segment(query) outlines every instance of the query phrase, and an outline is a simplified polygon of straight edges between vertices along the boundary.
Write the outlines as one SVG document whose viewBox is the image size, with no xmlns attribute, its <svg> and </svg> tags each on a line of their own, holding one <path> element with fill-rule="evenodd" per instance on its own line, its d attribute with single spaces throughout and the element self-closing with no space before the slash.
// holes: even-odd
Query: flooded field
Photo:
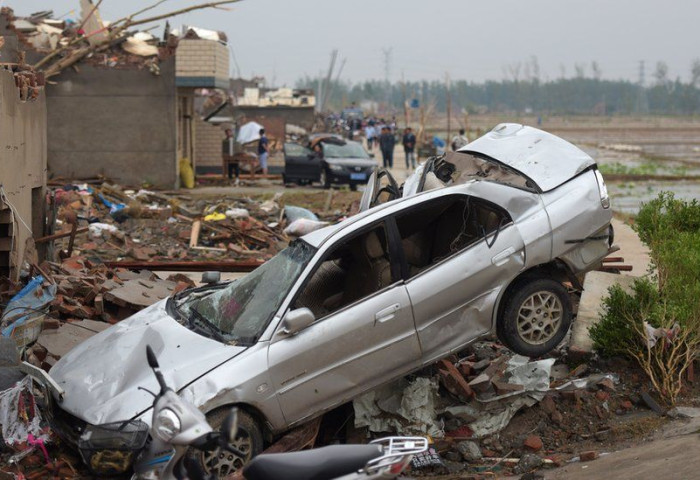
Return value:
<svg viewBox="0 0 700 480">
<path fill-rule="evenodd" d="M 663 191 L 671 191 L 680 199 L 688 200 L 700 198 L 700 153 L 695 145 L 663 145 L 647 144 L 642 146 L 629 144 L 621 144 L 615 149 L 581 145 L 597 162 L 606 179 L 613 207 L 616 211 L 633 214 L 639 210 L 641 203 L 649 201 Z"/>
</svg>

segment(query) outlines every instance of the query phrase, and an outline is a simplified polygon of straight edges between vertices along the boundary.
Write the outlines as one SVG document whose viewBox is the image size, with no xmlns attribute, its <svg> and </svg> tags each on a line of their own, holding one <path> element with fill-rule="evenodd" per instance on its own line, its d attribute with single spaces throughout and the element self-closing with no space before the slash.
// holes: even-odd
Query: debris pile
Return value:
<svg viewBox="0 0 700 480">
<path fill-rule="evenodd" d="M 25 46 L 43 56 L 33 66 L 47 78 L 57 75 L 63 70 L 83 61 L 89 64 L 110 67 L 147 68 L 156 75 L 160 73 L 159 62 L 173 55 L 181 38 L 198 38 L 226 42 L 225 34 L 194 28 L 183 32 L 171 31 L 168 25 L 162 41 L 146 31 L 136 31 L 135 27 L 199 9 L 210 8 L 232 3 L 239 0 L 224 0 L 195 5 L 152 17 L 140 18 L 143 14 L 162 2 L 146 7 L 123 18 L 108 22 L 103 21 L 98 8 L 100 3 L 93 4 L 87 0 L 82 0 L 79 18 L 53 19 L 53 11 L 38 12 L 27 17 L 15 17 L 13 10 L 3 6 L 0 13 L 10 29 Z"/>
<path fill-rule="evenodd" d="M 133 268 L 136 262 L 148 263 L 152 267 L 166 267 L 174 261 L 186 261 L 191 264 L 198 261 L 219 261 L 209 269 L 225 270 L 225 262 L 243 262 L 240 269 L 253 268 L 272 257 L 287 245 L 289 238 L 283 231 L 286 221 L 283 210 L 276 199 L 261 202 L 245 199 L 194 200 L 184 195 L 168 195 L 146 190 L 133 191 L 105 183 L 99 186 L 81 185 L 67 185 L 55 190 L 55 200 L 58 207 L 58 221 L 62 224 L 85 223 L 77 232 L 81 234 L 89 233 L 89 237 L 82 235 L 76 241 L 76 252 L 87 257 Z M 63 235 L 70 236 L 67 229 Z"/>
<path fill-rule="evenodd" d="M 356 428 L 368 429 L 374 435 L 393 433 L 412 435 L 429 435 L 434 439 L 433 452 L 437 457 L 414 464 L 416 476 L 449 473 L 497 474 L 501 473 L 524 474 L 545 466 L 559 466 L 569 462 L 593 460 L 616 440 L 626 439 L 643 432 L 646 424 L 655 429 L 664 412 L 647 393 L 637 393 L 644 376 L 636 370 L 625 385 L 620 383 L 618 374 L 603 373 L 585 363 L 572 370 L 553 357 L 534 361 L 512 353 L 496 342 L 478 342 L 463 356 L 444 359 L 411 377 L 405 378 L 360 397 L 353 402 Z M 626 423 L 642 421 L 642 426 L 632 427 Z"/>
</svg>

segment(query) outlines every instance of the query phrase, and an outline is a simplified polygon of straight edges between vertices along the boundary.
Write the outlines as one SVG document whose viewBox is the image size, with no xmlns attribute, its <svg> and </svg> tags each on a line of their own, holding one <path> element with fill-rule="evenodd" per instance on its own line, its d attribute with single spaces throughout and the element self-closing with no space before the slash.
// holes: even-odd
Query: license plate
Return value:
<svg viewBox="0 0 700 480">
<path fill-rule="evenodd" d="M 366 178 L 367 178 L 365 173 L 351 173 L 350 175 L 350 179 L 353 180 L 366 180 Z"/>
</svg>

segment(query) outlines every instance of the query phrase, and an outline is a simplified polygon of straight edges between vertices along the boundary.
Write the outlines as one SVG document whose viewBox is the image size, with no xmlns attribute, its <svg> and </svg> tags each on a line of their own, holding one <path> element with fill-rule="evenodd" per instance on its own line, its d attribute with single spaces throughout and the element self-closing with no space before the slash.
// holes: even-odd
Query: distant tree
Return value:
<svg viewBox="0 0 700 480">
<path fill-rule="evenodd" d="M 656 65 L 655 70 L 653 74 L 655 81 L 655 86 L 664 86 L 668 84 L 668 65 L 663 61 L 658 61 Z"/>
<path fill-rule="evenodd" d="M 506 78 L 511 80 L 515 82 L 519 82 L 522 66 L 522 62 L 516 62 L 511 64 L 510 64 L 505 67 Z"/>
<path fill-rule="evenodd" d="M 691 69 L 691 78 L 690 85 L 697 87 L 700 80 L 700 58 L 696 58 L 692 60 Z"/>
<path fill-rule="evenodd" d="M 585 73 L 586 65 L 582 63 L 575 63 L 574 67 L 575 71 L 575 77 L 580 79 L 585 78 Z"/>
<path fill-rule="evenodd" d="M 602 75 L 602 73 L 599 65 L 597 61 L 592 61 L 591 64 L 591 68 L 592 74 L 594 79 L 599 80 L 601 79 Z"/>
</svg>

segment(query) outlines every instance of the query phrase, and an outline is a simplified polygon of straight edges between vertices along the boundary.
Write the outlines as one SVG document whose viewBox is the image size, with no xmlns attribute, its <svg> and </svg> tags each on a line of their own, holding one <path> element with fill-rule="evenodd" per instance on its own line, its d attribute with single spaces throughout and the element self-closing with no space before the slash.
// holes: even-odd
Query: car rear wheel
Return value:
<svg viewBox="0 0 700 480">
<path fill-rule="evenodd" d="M 505 307 L 499 322 L 499 335 L 503 343 L 517 353 L 531 357 L 539 357 L 549 352 L 561 342 L 569 329 L 572 317 L 572 308 L 569 294 L 562 284 L 554 280 L 542 278 L 524 281 L 515 286 L 505 300 Z"/>
<path fill-rule="evenodd" d="M 244 458 L 227 451 L 211 452 L 197 452 L 201 463 L 208 474 L 215 474 L 215 478 L 224 478 L 241 468 L 263 450 L 263 436 L 259 424 L 253 416 L 239 408 L 238 413 L 238 430 L 235 441 L 231 445 L 246 454 Z M 208 422 L 214 430 L 218 430 L 221 426 L 229 413 L 229 409 L 223 408 L 214 411 L 207 415 Z"/>
</svg>

